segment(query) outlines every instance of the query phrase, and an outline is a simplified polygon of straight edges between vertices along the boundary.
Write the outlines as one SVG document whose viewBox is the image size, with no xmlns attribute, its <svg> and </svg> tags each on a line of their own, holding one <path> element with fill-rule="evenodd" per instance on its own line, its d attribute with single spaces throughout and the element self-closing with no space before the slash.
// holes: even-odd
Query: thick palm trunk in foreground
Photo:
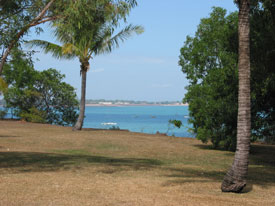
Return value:
<svg viewBox="0 0 275 206">
<path fill-rule="evenodd" d="M 249 18 L 249 0 L 241 0 L 239 5 L 240 9 L 239 14 L 239 73 L 239 83 L 238 106 L 238 115 L 237 138 L 237 147 L 233 164 L 231 168 L 227 173 L 223 180 L 221 188 L 223 192 L 241 192 L 246 185 L 246 180 L 248 171 L 249 155 L 250 143 L 251 127 L 250 94 L 250 40 L 249 35 L 250 31 Z"/>
<path fill-rule="evenodd" d="M 81 93 L 80 108 L 79 115 L 76 123 L 74 127 L 73 126 L 73 130 L 81 130 L 82 128 L 85 115 L 85 108 L 86 90 L 86 86 L 87 72 L 89 68 L 89 62 L 87 61 L 83 62 L 81 62 L 81 73 L 82 77 L 81 86 Z"/>
</svg>

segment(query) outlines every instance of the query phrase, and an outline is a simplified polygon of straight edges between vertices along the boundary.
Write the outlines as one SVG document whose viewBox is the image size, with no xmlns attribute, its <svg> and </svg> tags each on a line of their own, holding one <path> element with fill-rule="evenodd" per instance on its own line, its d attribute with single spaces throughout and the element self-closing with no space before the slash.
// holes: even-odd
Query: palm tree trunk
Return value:
<svg viewBox="0 0 275 206">
<path fill-rule="evenodd" d="M 249 0 L 240 0 L 239 7 L 239 28 L 238 26 L 239 34 L 239 83 L 238 106 L 238 115 L 237 138 L 237 146 L 234 160 L 231 169 L 227 173 L 222 183 L 221 188 L 222 192 L 241 192 L 246 185 L 246 180 L 248 171 L 249 155 L 250 146 L 251 124 L 250 86 L 250 40 L 249 35 L 250 31 L 249 16 Z"/>
<path fill-rule="evenodd" d="M 73 126 L 73 130 L 81 130 L 83 125 L 85 114 L 85 109 L 86 91 L 86 86 L 87 72 L 89 68 L 89 62 L 87 61 L 83 61 L 85 62 L 81 62 L 81 74 L 82 78 L 81 85 L 81 93 L 80 108 L 79 115 L 76 123 L 74 127 Z"/>
</svg>

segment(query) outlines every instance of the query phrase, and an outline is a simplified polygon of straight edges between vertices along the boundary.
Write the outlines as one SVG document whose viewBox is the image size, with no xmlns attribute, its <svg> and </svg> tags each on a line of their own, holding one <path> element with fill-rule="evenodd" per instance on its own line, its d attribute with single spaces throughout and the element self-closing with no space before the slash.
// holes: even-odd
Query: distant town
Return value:
<svg viewBox="0 0 275 206">
<path fill-rule="evenodd" d="M 182 102 L 178 101 L 163 101 L 159 102 L 143 101 L 125 100 L 110 100 L 100 99 L 96 100 L 88 99 L 90 100 L 86 100 L 86 105 L 89 106 L 147 106 L 169 106 L 188 106 L 188 104 L 183 104 Z M 0 99 L 0 104 L 1 106 L 5 105 L 5 103 L 3 99 Z"/>
<path fill-rule="evenodd" d="M 185 106 L 188 104 L 183 104 L 182 102 L 178 101 L 163 101 L 159 102 L 147 101 L 143 101 L 125 100 L 108 100 L 102 99 L 94 100 L 88 99 L 90 100 L 86 100 L 86 105 L 89 106 L 127 106 L 147 106 L 145 105 L 152 106 L 165 106 L 169 105 L 174 106 Z"/>
</svg>

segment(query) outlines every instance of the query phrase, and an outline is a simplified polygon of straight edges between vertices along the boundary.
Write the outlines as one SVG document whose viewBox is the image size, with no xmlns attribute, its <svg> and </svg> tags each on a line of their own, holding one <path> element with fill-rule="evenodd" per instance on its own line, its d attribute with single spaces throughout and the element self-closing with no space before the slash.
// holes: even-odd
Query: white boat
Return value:
<svg viewBox="0 0 275 206">
<path fill-rule="evenodd" d="M 117 125 L 117 123 L 111 122 L 107 122 L 105 123 L 101 123 L 101 125 Z"/>
</svg>

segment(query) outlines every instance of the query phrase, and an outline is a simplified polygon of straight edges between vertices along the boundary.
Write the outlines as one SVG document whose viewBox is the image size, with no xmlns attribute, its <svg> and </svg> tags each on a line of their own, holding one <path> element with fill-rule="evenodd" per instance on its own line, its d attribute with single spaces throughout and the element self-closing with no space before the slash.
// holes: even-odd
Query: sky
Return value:
<svg viewBox="0 0 275 206">
<path fill-rule="evenodd" d="M 185 88 L 188 84 L 188 80 L 184 76 L 178 63 L 180 53 L 180 49 L 184 44 L 187 35 L 194 36 L 201 19 L 209 16 L 213 6 L 225 8 L 229 13 L 238 10 L 232 0 L 137 0 L 138 6 L 134 8 L 128 18 L 128 22 L 137 25 L 141 25 L 146 29 L 143 34 L 134 36 L 120 44 L 119 48 L 115 49 L 112 53 L 94 57 L 90 62 L 91 66 L 87 76 L 87 84 L 86 99 L 131 100 L 162 101 L 181 101 L 186 92 Z M 78 59 L 72 60 L 56 60 L 50 55 L 46 55 L 39 51 L 34 57 L 35 67 L 38 71 L 50 68 L 54 68 L 67 76 L 64 80 L 75 88 L 79 99 L 80 97 L 81 78 L 80 75 L 80 64 Z M 39 36 L 31 35 L 28 39 L 43 39 L 51 42 L 54 38 L 51 34 L 49 26 L 44 26 L 45 32 Z"/>
</svg>

